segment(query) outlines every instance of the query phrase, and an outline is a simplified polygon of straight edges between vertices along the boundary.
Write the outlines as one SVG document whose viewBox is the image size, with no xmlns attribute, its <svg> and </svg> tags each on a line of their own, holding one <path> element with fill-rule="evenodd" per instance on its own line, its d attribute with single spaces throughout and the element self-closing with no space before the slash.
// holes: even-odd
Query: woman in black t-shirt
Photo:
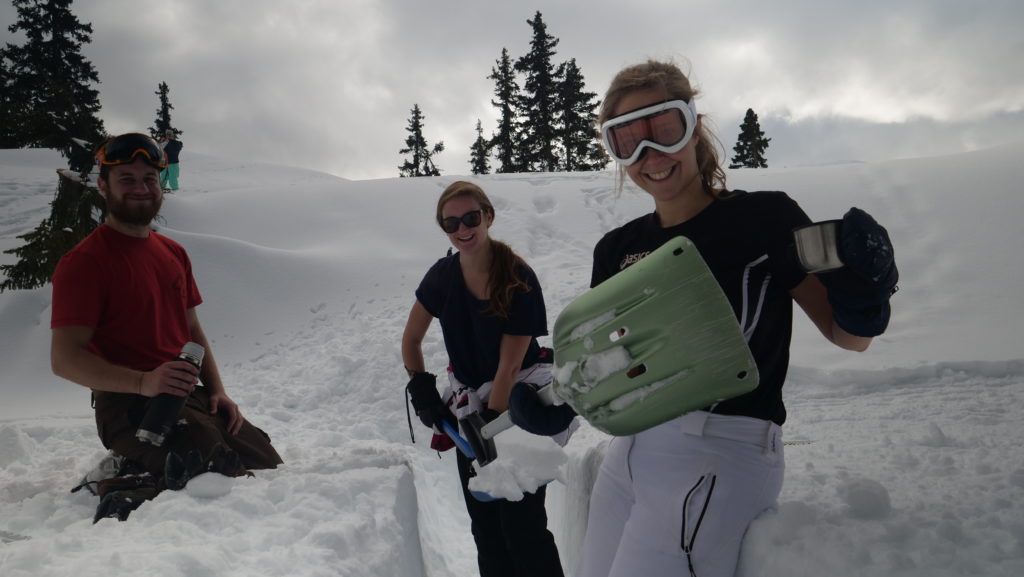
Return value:
<svg viewBox="0 0 1024 577">
<path fill-rule="evenodd" d="M 780 428 L 786 417 L 781 392 L 788 365 L 793 301 L 799 305 L 827 339 L 843 349 L 862 351 L 887 327 L 890 295 L 898 277 L 887 232 L 862 210 L 852 208 L 842 220 L 839 252 L 846 266 L 837 271 L 808 275 L 789 252 L 793 228 L 810 222 L 805 213 L 785 193 L 727 191 L 714 136 L 705 128 L 695 109 L 696 90 L 673 63 L 651 61 L 620 70 L 604 97 L 599 117 L 604 145 L 623 173 L 654 199 L 654 211 L 606 234 L 595 247 L 591 286 L 598 285 L 679 234 L 693 241 L 729 300 L 758 367 L 760 382 L 755 390 L 627 436 L 612 438 L 591 494 L 589 520 L 576 577 L 613 577 L 689 575 L 728 577 L 735 573 L 742 539 L 750 521 L 774 503 L 781 489 L 784 467 Z M 531 388 L 516 386 L 510 396 L 512 421 L 524 429 L 551 435 L 551 408 L 543 408 Z"/>
<path fill-rule="evenodd" d="M 532 269 L 504 243 L 490 238 L 489 229 L 495 218 L 495 209 L 482 189 L 473 183 L 458 181 L 447 187 L 438 200 L 436 220 L 457 252 L 434 263 L 421 282 L 403 335 L 402 356 L 411 380 L 406 388 L 422 424 L 435 429 L 434 448 L 445 450 L 441 420 L 455 424 L 453 410 L 461 417 L 468 411 L 479 412 L 488 422 L 507 409 L 510 388 L 518 381 L 544 385 L 551 381 L 550 359 L 544 360 L 536 337 L 548 334 L 542 290 Z M 545 487 L 524 495 L 521 501 L 482 501 L 468 489 L 468 480 L 473 474 L 472 463 L 460 453 L 456 454 L 464 498 L 471 520 L 481 577 L 522 575 L 563 576 L 555 541 L 546 526 Z M 435 376 L 426 371 L 421 342 L 435 316 L 440 322 L 450 365 L 448 371 L 449 384 L 443 400 L 437 390 Z"/>
</svg>

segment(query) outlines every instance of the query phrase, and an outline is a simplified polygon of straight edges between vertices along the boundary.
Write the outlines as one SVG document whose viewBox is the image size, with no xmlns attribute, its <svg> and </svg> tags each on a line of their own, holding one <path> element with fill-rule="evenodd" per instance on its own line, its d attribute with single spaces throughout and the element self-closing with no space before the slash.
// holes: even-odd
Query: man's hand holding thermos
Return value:
<svg viewBox="0 0 1024 577">
<path fill-rule="evenodd" d="M 162 446 L 167 436 L 172 429 L 187 401 L 189 394 L 177 395 L 169 393 L 160 393 L 153 398 L 136 434 L 136 439 L 157 446 Z M 188 362 L 198 372 L 201 366 L 205 352 L 202 346 L 193 342 L 187 342 L 176 360 Z"/>
</svg>

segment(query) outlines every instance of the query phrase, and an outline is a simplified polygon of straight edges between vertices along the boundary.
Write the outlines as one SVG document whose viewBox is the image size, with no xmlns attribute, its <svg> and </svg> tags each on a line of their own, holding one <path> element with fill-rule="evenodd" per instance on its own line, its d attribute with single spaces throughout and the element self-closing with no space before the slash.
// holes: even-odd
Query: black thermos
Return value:
<svg viewBox="0 0 1024 577">
<path fill-rule="evenodd" d="M 188 396 L 177 396 L 166 393 L 162 393 L 152 399 L 145 415 L 136 434 L 138 440 L 157 446 L 162 446 L 168 434 L 172 429 L 187 401 Z M 200 369 L 205 352 L 202 346 L 193 342 L 187 342 L 176 359 L 185 361 Z"/>
</svg>

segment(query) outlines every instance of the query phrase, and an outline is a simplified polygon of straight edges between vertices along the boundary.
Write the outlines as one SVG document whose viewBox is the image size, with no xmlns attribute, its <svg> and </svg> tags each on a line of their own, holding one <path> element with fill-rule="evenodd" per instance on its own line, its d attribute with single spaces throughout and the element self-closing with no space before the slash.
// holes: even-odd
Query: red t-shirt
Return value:
<svg viewBox="0 0 1024 577">
<path fill-rule="evenodd" d="M 183 247 L 174 241 L 155 232 L 144 238 L 127 236 L 106 225 L 102 225 L 60 259 L 52 279 L 53 287 L 51 327 L 84 326 L 95 330 L 89 346 L 92 351 L 111 363 L 139 370 L 149 370 L 176 357 L 184 344 L 191 340 L 186 311 L 200 304 L 202 300 L 192 274 L 191 263 Z"/>
</svg>

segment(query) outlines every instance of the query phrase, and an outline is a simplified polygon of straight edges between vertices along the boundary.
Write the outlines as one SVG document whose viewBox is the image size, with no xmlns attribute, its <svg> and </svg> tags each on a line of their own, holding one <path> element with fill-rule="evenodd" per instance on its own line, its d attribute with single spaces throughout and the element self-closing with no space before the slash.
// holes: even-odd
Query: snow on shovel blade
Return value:
<svg viewBox="0 0 1024 577">
<path fill-rule="evenodd" d="M 513 426 L 509 412 L 505 411 L 490 423 L 486 423 L 479 414 L 474 413 L 459 421 L 461 427 L 466 436 L 465 440 L 456 433 L 452 438 L 461 449 L 460 443 L 469 444 L 472 454 L 463 449 L 463 454 L 470 458 L 475 458 L 482 467 L 497 459 L 496 447 L 493 439 L 499 433 Z M 558 401 L 550 384 L 542 387 L 538 390 L 538 395 L 544 405 L 550 405 Z"/>
<path fill-rule="evenodd" d="M 487 424 L 479 414 L 473 413 L 458 421 L 465 436 L 465 439 L 450 423 L 444 422 L 444 432 L 453 440 L 462 454 L 471 459 L 475 459 L 480 466 L 485 466 L 497 458 L 497 452 L 493 438 L 499 433 L 513 426 L 508 410 Z M 550 384 L 542 387 L 538 390 L 538 395 L 544 405 L 550 405 L 560 401 L 555 395 L 554 388 Z"/>
</svg>

